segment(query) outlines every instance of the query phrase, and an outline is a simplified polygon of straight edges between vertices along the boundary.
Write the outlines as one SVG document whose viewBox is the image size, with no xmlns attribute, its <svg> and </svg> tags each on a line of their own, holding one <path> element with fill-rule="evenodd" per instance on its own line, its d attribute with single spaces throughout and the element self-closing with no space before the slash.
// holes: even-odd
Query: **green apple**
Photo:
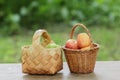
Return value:
<svg viewBox="0 0 120 80">
<path fill-rule="evenodd" d="M 60 47 L 60 46 L 54 43 L 51 43 L 47 45 L 47 48 L 55 48 Z"/>
</svg>

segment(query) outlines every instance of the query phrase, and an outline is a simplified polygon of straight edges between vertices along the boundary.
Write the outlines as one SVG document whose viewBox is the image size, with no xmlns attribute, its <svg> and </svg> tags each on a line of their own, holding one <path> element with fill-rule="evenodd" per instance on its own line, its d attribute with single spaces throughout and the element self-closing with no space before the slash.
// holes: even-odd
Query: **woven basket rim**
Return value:
<svg viewBox="0 0 120 80">
<path fill-rule="evenodd" d="M 96 46 L 97 47 L 94 47 L 88 50 L 83 50 L 85 51 L 78 49 L 73 49 L 65 48 L 65 46 L 62 46 L 62 49 L 70 51 L 71 51 L 75 52 L 73 51 L 77 52 L 81 52 L 88 51 L 96 49 L 99 49 L 100 45 L 99 47 L 99 44 L 95 43 L 92 44 Z"/>
</svg>

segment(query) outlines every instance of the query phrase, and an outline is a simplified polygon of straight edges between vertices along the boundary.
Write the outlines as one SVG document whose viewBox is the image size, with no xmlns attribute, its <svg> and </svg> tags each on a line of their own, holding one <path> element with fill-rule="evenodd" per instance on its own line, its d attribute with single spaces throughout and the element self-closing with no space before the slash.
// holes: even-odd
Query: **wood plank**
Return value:
<svg viewBox="0 0 120 80">
<path fill-rule="evenodd" d="M 66 63 L 64 63 L 64 69 L 56 74 L 51 76 L 52 75 L 31 75 L 23 74 L 21 71 L 21 64 L 14 63 L 12 64 L 0 64 L 0 80 L 120 80 L 120 61 L 97 61 L 96 64 L 95 69 L 93 73 L 85 74 L 78 74 L 70 73 L 69 69 Z"/>
</svg>

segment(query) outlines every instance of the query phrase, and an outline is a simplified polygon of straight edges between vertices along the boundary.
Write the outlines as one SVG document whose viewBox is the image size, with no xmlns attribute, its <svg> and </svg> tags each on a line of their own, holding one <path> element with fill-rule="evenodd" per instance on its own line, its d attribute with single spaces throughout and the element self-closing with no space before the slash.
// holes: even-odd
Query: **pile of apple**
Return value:
<svg viewBox="0 0 120 80">
<path fill-rule="evenodd" d="M 77 40 L 73 39 L 70 39 L 66 41 L 65 47 L 71 49 L 79 49 L 83 50 L 90 49 L 91 42 L 89 37 L 88 34 L 84 33 L 81 33 L 77 35 Z"/>
</svg>

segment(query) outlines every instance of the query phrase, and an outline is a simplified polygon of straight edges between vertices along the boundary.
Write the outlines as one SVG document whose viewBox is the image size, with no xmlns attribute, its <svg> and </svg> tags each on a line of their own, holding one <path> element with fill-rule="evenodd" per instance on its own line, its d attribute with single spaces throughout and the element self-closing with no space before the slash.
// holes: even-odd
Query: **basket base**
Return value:
<svg viewBox="0 0 120 80">
<path fill-rule="evenodd" d="M 71 73 L 80 74 L 88 74 L 94 72 L 94 71 L 82 72 L 78 72 L 70 71 Z"/>
</svg>

